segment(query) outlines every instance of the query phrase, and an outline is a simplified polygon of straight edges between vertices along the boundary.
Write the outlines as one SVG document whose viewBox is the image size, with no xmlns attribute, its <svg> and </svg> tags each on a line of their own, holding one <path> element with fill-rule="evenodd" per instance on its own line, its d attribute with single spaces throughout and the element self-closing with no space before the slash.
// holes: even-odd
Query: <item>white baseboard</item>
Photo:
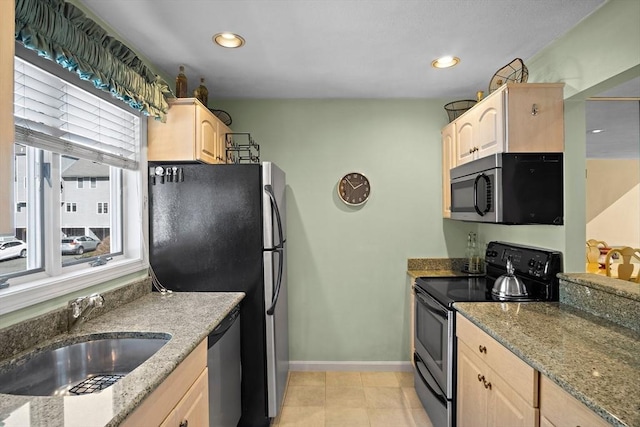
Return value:
<svg viewBox="0 0 640 427">
<path fill-rule="evenodd" d="M 290 371 L 368 371 L 407 372 L 412 370 L 412 364 L 408 361 L 333 361 L 289 361 Z"/>
</svg>

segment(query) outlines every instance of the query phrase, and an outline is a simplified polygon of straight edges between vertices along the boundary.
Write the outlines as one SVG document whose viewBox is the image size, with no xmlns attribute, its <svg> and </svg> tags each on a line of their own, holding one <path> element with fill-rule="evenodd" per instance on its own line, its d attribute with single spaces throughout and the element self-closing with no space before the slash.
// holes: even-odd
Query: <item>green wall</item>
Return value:
<svg viewBox="0 0 640 427">
<path fill-rule="evenodd" d="M 233 131 L 250 131 L 261 145 L 261 159 L 275 162 L 287 172 L 288 265 L 291 360 L 340 361 L 396 361 L 408 359 L 408 288 L 405 282 L 408 257 L 443 257 L 463 254 L 466 234 L 471 226 L 441 219 L 441 154 L 440 129 L 446 122 L 445 101 L 402 100 L 254 100 L 250 101 L 227 101 L 214 105 L 229 112 L 233 118 Z M 361 208 L 348 207 L 338 199 L 336 185 L 340 177 L 351 171 L 363 172 L 371 181 L 371 197 Z"/>
<path fill-rule="evenodd" d="M 441 166 L 440 129 L 447 122 L 443 106 L 447 100 L 222 100 L 214 105 L 229 112 L 234 120 L 232 127 L 235 131 L 250 131 L 261 144 L 261 159 L 276 162 L 287 171 L 290 316 L 290 356 L 293 361 L 408 361 L 409 322 L 408 289 L 405 272 L 407 258 L 462 256 L 467 231 L 478 230 L 480 241 L 503 240 L 559 249 L 565 254 L 565 271 L 584 271 L 585 195 L 585 132 L 584 101 L 586 97 L 640 74 L 640 1 L 611 0 L 561 39 L 527 62 L 531 82 L 565 82 L 565 226 L 525 226 L 477 225 L 441 219 Z M 336 186 L 339 176 L 352 170 L 363 172 L 372 182 L 372 197 L 361 209 L 347 208 L 336 197 Z"/>
</svg>

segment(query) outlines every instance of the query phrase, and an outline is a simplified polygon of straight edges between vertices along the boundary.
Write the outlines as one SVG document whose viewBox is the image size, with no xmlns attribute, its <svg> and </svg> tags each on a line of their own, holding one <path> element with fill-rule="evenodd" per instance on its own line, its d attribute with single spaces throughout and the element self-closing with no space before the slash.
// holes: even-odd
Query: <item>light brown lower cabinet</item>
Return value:
<svg viewBox="0 0 640 427">
<path fill-rule="evenodd" d="M 458 378 L 457 423 L 459 427 L 501 426 L 522 427 L 528 426 L 535 427 L 538 416 L 538 409 L 526 402 L 510 384 L 508 380 L 502 378 L 497 371 L 491 368 L 485 363 L 467 346 L 463 343 L 458 344 Z"/>
<path fill-rule="evenodd" d="M 563 427 L 567 426 L 586 427 L 604 427 L 609 425 L 606 421 L 557 385 L 545 376 L 541 375 L 540 384 L 540 427 Z"/>
<path fill-rule="evenodd" d="M 158 388 L 145 399 L 140 405 L 120 426 L 127 427 L 144 427 L 151 426 L 174 427 L 205 427 L 209 425 L 208 383 L 207 356 L 207 340 L 205 339 L 198 346 L 167 378 Z"/>
<path fill-rule="evenodd" d="M 457 385 L 457 426 L 462 427 L 500 426 L 521 427 L 536 427 L 539 416 L 537 406 L 538 372 L 532 368 L 468 320 L 457 314 L 458 358 Z"/>
<path fill-rule="evenodd" d="M 513 427 L 523 426 L 542 427 L 604 427 L 609 425 L 606 421 L 551 380 L 534 369 L 463 316 L 456 314 L 456 334 L 458 341 L 457 396 L 457 409 L 456 414 L 458 427 L 506 426 Z"/>
</svg>

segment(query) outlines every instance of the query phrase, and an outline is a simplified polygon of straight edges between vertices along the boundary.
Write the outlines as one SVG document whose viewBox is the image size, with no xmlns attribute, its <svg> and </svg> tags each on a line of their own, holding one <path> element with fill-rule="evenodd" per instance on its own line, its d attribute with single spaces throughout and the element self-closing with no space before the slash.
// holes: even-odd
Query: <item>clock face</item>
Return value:
<svg viewBox="0 0 640 427">
<path fill-rule="evenodd" d="M 360 173 L 352 172 L 342 177 L 339 182 L 337 187 L 338 195 L 343 202 L 349 205 L 356 206 L 365 203 L 370 194 L 370 184 L 368 179 Z"/>
</svg>

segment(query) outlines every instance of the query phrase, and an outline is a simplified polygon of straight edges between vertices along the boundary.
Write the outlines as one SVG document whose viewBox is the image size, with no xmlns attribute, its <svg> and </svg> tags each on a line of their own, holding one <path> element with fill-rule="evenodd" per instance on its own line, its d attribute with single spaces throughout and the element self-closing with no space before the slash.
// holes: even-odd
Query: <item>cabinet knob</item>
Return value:
<svg viewBox="0 0 640 427">
<path fill-rule="evenodd" d="M 470 150 L 469 148 L 469 154 L 472 154 L 474 150 L 472 147 Z"/>
<path fill-rule="evenodd" d="M 537 104 L 533 103 L 535 104 L 532 104 L 531 113 L 532 116 L 537 116 L 539 111 Z"/>
<path fill-rule="evenodd" d="M 484 386 L 486 390 L 487 389 L 491 390 L 492 386 L 490 382 L 482 381 L 484 382 Z"/>
<path fill-rule="evenodd" d="M 188 421 L 187 419 L 180 421 L 179 427 L 188 427 Z"/>
<path fill-rule="evenodd" d="M 484 380 L 484 376 L 481 376 L 481 374 L 478 374 L 478 380 L 479 382 L 483 382 Z"/>
<path fill-rule="evenodd" d="M 482 353 L 486 354 L 487 353 L 487 349 L 486 346 L 480 345 L 479 346 L 479 352 Z"/>
</svg>

